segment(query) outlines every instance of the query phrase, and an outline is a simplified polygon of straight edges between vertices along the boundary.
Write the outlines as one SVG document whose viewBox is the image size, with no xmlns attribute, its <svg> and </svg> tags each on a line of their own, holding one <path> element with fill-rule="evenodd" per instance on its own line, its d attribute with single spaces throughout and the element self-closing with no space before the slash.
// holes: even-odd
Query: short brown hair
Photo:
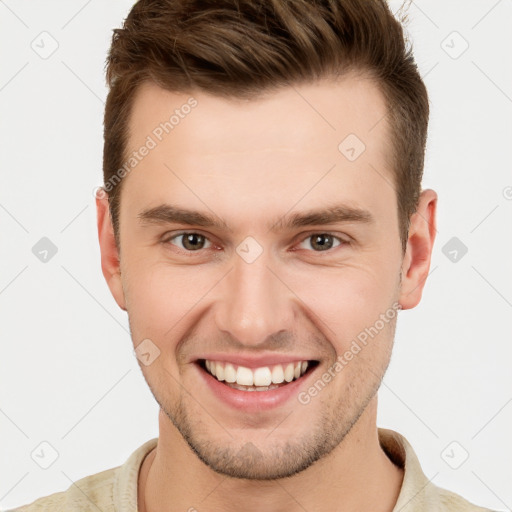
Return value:
<svg viewBox="0 0 512 512">
<path fill-rule="evenodd" d="M 428 95 L 414 60 L 411 47 L 404 36 L 402 24 L 392 14 L 385 0 L 221 0 L 209 1 L 183 0 L 139 0 L 130 11 L 121 29 L 114 29 L 110 51 L 107 60 L 106 72 L 109 91 L 105 107 L 103 169 L 113 226 L 119 249 L 119 204 L 122 181 L 116 174 L 126 160 L 130 113 L 135 93 L 142 82 L 152 81 L 163 88 L 175 92 L 202 90 L 222 97 L 251 98 L 274 89 L 330 77 L 338 77 L 350 71 L 362 72 L 377 83 L 385 98 L 390 136 L 390 152 L 393 165 L 401 243 L 405 252 L 411 214 L 416 210 L 421 187 L 429 112 Z"/>
</svg>

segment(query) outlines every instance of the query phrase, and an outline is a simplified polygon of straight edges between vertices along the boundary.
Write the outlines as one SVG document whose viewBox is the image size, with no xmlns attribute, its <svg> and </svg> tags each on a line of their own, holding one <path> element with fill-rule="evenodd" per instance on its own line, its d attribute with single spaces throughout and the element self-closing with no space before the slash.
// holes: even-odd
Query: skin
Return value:
<svg viewBox="0 0 512 512">
<path fill-rule="evenodd" d="M 377 87 L 370 81 L 348 76 L 336 82 L 326 80 L 284 89 L 250 101 L 218 98 L 197 90 L 190 94 L 168 92 L 148 82 L 139 89 L 132 113 L 129 149 L 138 149 L 157 126 L 192 96 L 199 104 L 124 178 L 120 211 L 120 254 L 116 247 L 106 198 L 97 198 L 98 228 L 103 273 L 117 304 L 128 313 L 133 346 L 148 338 L 160 349 L 160 356 L 148 366 L 139 366 L 160 407 L 158 447 L 147 456 L 139 474 L 139 510 L 146 512 L 201 510 L 223 511 L 246 510 L 288 511 L 313 510 L 320 512 L 368 510 L 392 511 L 401 487 L 404 472 L 393 464 L 380 447 L 377 430 L 377 390 L 391 358 L 396 316 L 305 406 L 294 397 L 278 408 L 248 414 L 220 402 L 200 378 L 194 361 L 208 350 L 238 354 L 295 354 L 319 361 L 315 378 L 302 385 L 303 392 L 349 348 L 352 341 L 397 302 L 404 310 L 418 305 L 428 273 L 435 234 L 436 192 L 423 189 L 416 213 L 412 216 L 406 252 L 401 249 L 384 99 Z M 285 215 L 342 203 L 371 212 L 373 222 L 348 221 L 272 231 L 267 226 Z M 167 203 L 212 214 L 224 220 L 230 230 L 175 224 L 143 224 L 137 217 L 142 210 Z M 349 133 L 357 134 L 367 148 L 353 163 L 337 149 Z M 249 265 L 235 249 L 249 235 L 261 245 L 263 253 Z M 183 245 L 182 231 L 202 234 L 207 240 L 195 250 Z M 328 232 L 334 236 L 332 249 L 320 251 L 312 235 Z"/>
</svg>

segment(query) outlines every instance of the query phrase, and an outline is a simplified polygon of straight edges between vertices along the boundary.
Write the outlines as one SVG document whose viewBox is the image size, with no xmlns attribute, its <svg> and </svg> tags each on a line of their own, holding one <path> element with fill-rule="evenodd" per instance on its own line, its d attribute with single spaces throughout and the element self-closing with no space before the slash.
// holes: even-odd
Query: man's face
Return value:
<svg viewBox="0 0 512 512">
<path fill-rule="evenodd" d="M 120 220 L 122 301 L 127 309 L 134 346 L 147 339 L 158 348 L 161 355 L 141 369 L 160 407 L 203 462 L 216 471 L 235 477 L 267 479 L 292 475 L 334 450 L 374 398 L 390 359 L 396 316 L 389 313 L 400 296 L 401 250 L 393 176 L 389 158 L 391 151 L 383 97 L 373 83 L 350 77 L 336 84 L 325 81 L 313 85 L 287 88 L 258 100 L 225 100 L 202 93 L 174 94 L 147 83 L 138 92 L 130 123 L 129 153 L 148 143 L 148 134 L 156 144 L 125 178 L 121 197 Z M 289 362 L 310 361 L 305 375 L 268 391 L 236 389 L 210 375 L 203 361 L 219 361 L 226 375 L 233 372 L 225 366 L 230 363 L 239 378 L 280 379 L 279 362 L 285 374 Z M 219 225 L 163 220 L 162 208 L 157 222 L 154 208 L 166 205 L 212 217 Z M 348 214 L 336 220 L 316 218 L 313 224 L 289 222 L 295 217 L 338 207 Z M 179 120 L 168 133 L 157 129 L 177 108 Z M 359 351 L 352 343 L 366 331 L 366 344 L 358 341 Z M 193 108 L 182 108 L 191 96 L 198 102 Z M 353 357 L 348 361 L 343 355 L 352 349 Z M 331 368 L 331 379 L 322 376 Z M 334 363 L 345 359 L 342 369 Z"/>
</svg>

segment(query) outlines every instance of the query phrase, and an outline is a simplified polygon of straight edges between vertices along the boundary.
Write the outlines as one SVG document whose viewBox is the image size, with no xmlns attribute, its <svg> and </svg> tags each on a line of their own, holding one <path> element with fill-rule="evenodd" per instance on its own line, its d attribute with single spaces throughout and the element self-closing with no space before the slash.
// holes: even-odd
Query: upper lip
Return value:
<svg viewBox="0 0 512 512">
<path fill-rule="evenodd" d="M 226 362 L 234 365 L 247 367 L 248 368 L 255 368 L 296 362 L 301 361 L 316 361 L 319 360 L 308 356 L 280 354 L 273 354 L 257 356 L 216 353 L 214 354 L 206 354 L 196 359 L 196 361 L 203 360 Z"/>
</svg>

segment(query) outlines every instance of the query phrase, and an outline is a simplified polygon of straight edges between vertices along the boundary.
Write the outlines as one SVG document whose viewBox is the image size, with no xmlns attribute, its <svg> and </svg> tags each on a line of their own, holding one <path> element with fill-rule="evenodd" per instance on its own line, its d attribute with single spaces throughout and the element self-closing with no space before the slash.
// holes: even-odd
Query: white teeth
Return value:
<svg viewBox="0 0 512 512">
<path fill-rule="evenodd" d="M 225 381 L 229 383 L 233 383 L 236 382 L 236 370 L 235 370 L 233 365 L 229 363 L 226 363 L 224 369 L 224 375 Z"/>
<path fill-rule="evenodd" d="M 290 382 L 293 380 L 294 376 L 294 365 L 293 363 L 289 363 L 284 371 L 284 378 L 286 382 Z"/>
<path fill-rule="evenodd" d="M 261 367 L 263 368 L 258 368 L 254 370 L 254 386 L 269 386 L 272 382 L 272 375 L 270 369 L 267 367 Z"/>
<path fill-rule="evenodd" d="M 285 365 L 279 364 L 252 369 L 242 366 L 235 368 L 234 364 L 217 361 L 206 360 L 205 365 L 208 371 L 220 381 L 224 381 L 233 388 L 240 389 L 247 391 L 265 391 L 277 388 L 279 384 L 291 382 L 305 373 L 308 367 L 308 361 L 298 361 L 294 363 L 288 363 Z"/>
<path fill-rule="evenodd" d="M 272 371 L 271 378 L 273 383 L 278 384 L 283 382 L 284 380 L 284 373 L 282 365 L 275 365 Z"/>
<path fill-rule="evenodd" d="M 252 386 L 254 383 L 254 379 L 253 372 L 248 368 L 241 366 L 239 366 L 237 370 L 236 379 L 237 384 L 242 385 L 248 386 Z"/>
<path fill-rule="evenodd" d="M 218 363 L 216 366 L 216 376 L 219 381 L 224 381 L 225 377 L 224 376 L 224 372 L 225 374 L 224 367 L 223 368 L 222 364 Z"/>
<path fill-rule="evenodd" d="M 235 389 L 239 389 L 239 390 L 252 392 L 253 391 L 266 391 L 274 389 L 276 389 L 280 386 L 276 385 L 266 386 L 257 387 L 253 386 L 250 387 L 246 386 L 241 386 L 237 384 L 226 384 L 229 386 Z"/>
</svg>

